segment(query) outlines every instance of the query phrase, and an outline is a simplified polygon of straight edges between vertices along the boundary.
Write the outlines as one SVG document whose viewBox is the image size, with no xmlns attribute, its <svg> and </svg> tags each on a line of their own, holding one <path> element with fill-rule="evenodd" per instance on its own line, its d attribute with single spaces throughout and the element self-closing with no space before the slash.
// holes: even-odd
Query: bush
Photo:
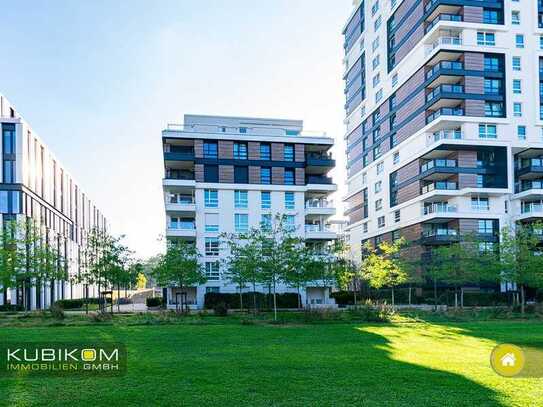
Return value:
<svg viewBox="0 0 543 407">
<path fill-rule="evenodd" d="M 122 305 L 132 304 L 133 302 L 131 298 L 126 297 L 122 297 L 117 299 L 117 304 Z"/>
<path fill-rule="evenodd" d="M 24 311 L 24 307 L 22 305 L 12 304 L 2 304 L 4 305 L 0 305 L 0 312 L 17 312 Z"/>
<path fill-rule="evenodd" d="M 52 316 L 56 319 L 60 320 L 64 319 L 65 316 L 63 308 L 56 303 L 54 303 L 49 309 L 50 312 Z"/>
<path fill-rule="evenodd" d="M 84 300 L 82 299 L 66 299 L 64 300 L 59 300 L 55 302 L 51 308 L 55 306 L 56 306 L 63 310 L 75 309 L 79 309 L 83 307 L 84 305 Z"/>
<path fill-rule="evenodd" d="M 222 302 L 217 304 L 216 304 L 214 308 L 214 312 L 216 316 L 227 316 L 228 314 L 228 307 L 226 303 Z"/>
<path fill-rule="evenodd" d="M 205 293 L 204 307 L 207 309 L 214 309 L 217 304 L 224 303 L 230 309 L 240 309 L 240 298 L 238 293 Z M 298 308 L 299 302 L 299 295 L 296 293 L 282 293 L 276 295 L 277 307 L 280 308 Z M 257 309 L 273 309 L 273 294 L 266 294 L 258 292 L 256 294 L 256 305 Z M 251 309 L 254 307 L 254 292 L 242 293 L 243 303 L 243 307 Z"/>
<path fill-rule="evenodd" d="M 163 306 L 164 302 L 162 297 L 150 297 L 146 298 L 146 306 L 149 307 L 156 307 Z"/>
</svg>

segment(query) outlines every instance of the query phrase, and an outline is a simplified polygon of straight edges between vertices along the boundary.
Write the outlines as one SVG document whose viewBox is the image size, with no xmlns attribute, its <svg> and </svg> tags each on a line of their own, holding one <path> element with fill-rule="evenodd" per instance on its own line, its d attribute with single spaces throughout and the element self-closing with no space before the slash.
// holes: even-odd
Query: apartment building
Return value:
<svg viewBox="0 0 543 407">
<path fill-rule="evenodd" d="M 287 224 L 291 225 L 295 233 L 305 238 L 312 245 L 322 245 L 336 238 L 336 232 L 329 226 L 329 218 L 335 214 L 335 209 L 328 197 L 337 188 L 326 174 L 336 165 L 329 152 L 334 141 L 323 133 L 303 132 L 303 121 L 295 120 L 185 115 L 183 125 L 168 125 L 162 134 L 165 174 L 163 185 L 166 216 L 166 236 L 169 241 L 178 239 L 195 242 L 202 257 L 208 282 L 185 290 L 190 308 L 203 307 L 205 292 L 237 292 L 237 287 L 223 278 L 221 261 L 227 253 L 220 243 L 220 233 L 245 233 L 251 228 L 270 223 L 276 214 L 285 215 Z M 320 304 L 328 301 L 328 289 L 315 284 L 302 294 L 304 304 Z M 170 287 L 166 290 L 168 307 L 174 308 L 179 287 Z M 279 292 L 296 292 L 293 288 L 281 286 Z M 268 287 L 257 287 L 260 292 L 268 292 Z"/>
<path fill-rule="evenodd" d="M 345 198 L 349 223 L 347 228 L 356 259 L 360 257 L 360 244 L 368 240 L 375 243 L 403 237 L 415 244 L 413 251 L 424 258 L 438 245 L 454 242 L 463 234 L 477 234 L 483 241 L 482 246 L 489 247 L 499 239 L 499 229 L 521 222 L 530 223 L 543 217 L 543 113 L 541 96 L 543 92 L 543 3 L 535 1 L 403 0 L 367 0 L 354 2 L 354 9 L 344 28 L 347 166 L 348 170 L 348 192 Z"/>
<path fill-rule="evenodd" d="M 41 227 L 43 236 L 52 246 L 56 247 L 70 276 L 78 275 L 83 265 L 82 256 L 87 232 L 94 227 L 106 228 L 106 219 L 66 169 L 4 96 L 0 95 L 0 119 L 2 135 L 2 165 L 0 169 L 0 214 L 3 228 L 8 221 L 32 219 Z M 0 290 L 0 305 L 9 303 L 23 305 L 28 309 L 46 309 L 56 300 L 79 298 L 84 297 L 84 286 L 70 281 L 47 281 L 37 289 L 35 284 L 31 282 L 15 289 Z M 86 287 L 92 297 L 99 296 L 94 287 Z"/>
</svg>

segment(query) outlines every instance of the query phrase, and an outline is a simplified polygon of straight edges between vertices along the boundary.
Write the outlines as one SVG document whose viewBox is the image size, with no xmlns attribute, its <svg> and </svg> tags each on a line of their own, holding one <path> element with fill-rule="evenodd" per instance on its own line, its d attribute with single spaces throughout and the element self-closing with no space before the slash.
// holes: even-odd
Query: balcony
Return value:
<svg viewBox="0 0 543 407">
<path fill-rule="evenodd" d="M 336 210 L 334 206 L 332 201 L 329 201 L 325 199 L 313 199 L 305 202 L 306 215 L 326 215 L 331 216 L 335 214 Z"/>
<path fill-rule="evenodd" d="M 438 190 L 441 191 L 453 191 L 458 190 L 458 185 L 456 182 L 444 181 L 439 181 L 423 186 L 421 189 L 421 194 L 425 194 L 434 191 Z"/>
<path fill-rule="evenodd" d="M 516 172 L 518 177 L 527 178 L 540 178 L 543 174 L 543 158 L 530 158 L 526 159 L 521 159 L 518 163 L 517 171 Z"/>
<path fill-rule="evenodd" d="M 427 116 L 426 121 L 427 124 L 437 119 L 442 116 L 464 116 L 464 109 L 461 107 L 444 107 L 435 111 Z"/>
<path fill-rule="evenodd" d="M 167 236 L 169 237 L 192 238 L 196 237 L 196 226 L 194 221 L 181 221 L 179 222 L 170 222 L 167 228 Z"/>
<path fill-rule="evenodd" d="M 543 201 L 541 202 L 522 202 L 521 205 L 521 212 L 523 215 L 526 214 L 534 214 L 538 216 L 542 216 L 543 212 Z"/>
<path fill-rule="evenodd" d="M 425 33 L 427 33 L 440 21 L 444 21 L 459 22 L 463 21 L 463 19 L 462 15 L 452 14 L 442 13 L 433 19 L 425 29 Z"/>
<path fill-rule="evenodd" d="M 185 152 L 164 152 L 164 160 L 167 161 L 193 161 L 194 159 L 194 151 L 187 151 Z"/>
<path fill-rule="evenodd" d="M 196 210 L 196 206 L 195 202 L 194 197 L 190 196 L 181 196 L 171 195 L 169 200 L 166 203 L 166 212 L 172 212 L 178 214 L 185 215 L 194 214 Z"/>
<path fill-rule="evenodd" d="M 450 205 L 447 203 L 435 203 L 431 204 L 424 205 L 422 209 L 422 216 L 435 215 L 445 215 L 450 214 L 457 213 L 458 209 L 456 205 Z"/>
<path fill-rule="evenodd" d="M 337 235 L 328 225 L 318 224 L 306 224 L 305 227 L 306 238 L 308 239 L 331 240 L 336 239 Z"/>
<path fill-rule="evenodd" d="M 428 137 L 427 144 L 428 146 L 432 144 L 441 140 L 460 140 L 464 138 L 462 131 L 459 129 L 444 129 L 439 131 L 434 132 Z"/>
<path fill-rule="evenodd" d="M 515 184 L 515 194 L 522 194 L 522 197 L 543 197 L 543 180 L 524 180 Z"/>
<path fill-rule="evenodd" d="M 457 162 L 456 160 L 444 159 L 436 159 L 429 161 L 424 164 L 420 167 L 420 172 L 423 173 L 432 170 L 437 170 L 434 172 L 437 172 L 444 169 L 456 168 L 457 166 Z"/>
<path fill-rule="evenodd" d="M 426 55 L 428 55 L 432 53 L 435 49 L 441 46 L 457 46 L 462 45 L 462 38 L 459 36 L 441 36 L 439 37 L 438 37 L 436 41 L 435 41 L 427 47 L 426 51 Z"/>
<path fill-rule="evenodd" d="M 437 229 L 427 230 L 422 232 L 421 239 L 421 243 L 427 245 L 431 245 L 448 244 L 456 242 L 460 240 L 458 231 L 456 229 L 444 228 L 439 228 Z"/>
<path fill-rule="evenodd" d="M 335 165 L 335 160 L 333 160 L 331 154 L 308 153 L 310 154 L 306 154 L 306 164 L 309 166 L 313 166 L 333 168 Z"/>
<path fill-rule="evenodd" d="M 463 62 L 453 61 L 442 61 L 431 67 L 433 68 L 426 73 L 426 80 L 438 73 L 444 74 L 448 74 L 452 73 L 457 74 L 461 74 L 464 68 Z"/>
<path fill-rule="evenodd" d="M 459 95 L 464 93 L 464 86 L 457 84 L 442 84 L 433 89 L 431 92 L 426 95 L 426 101 L 428 102 L 441 96 L 441 97 L 446 98 L 455 97 Z"/>
</svg>

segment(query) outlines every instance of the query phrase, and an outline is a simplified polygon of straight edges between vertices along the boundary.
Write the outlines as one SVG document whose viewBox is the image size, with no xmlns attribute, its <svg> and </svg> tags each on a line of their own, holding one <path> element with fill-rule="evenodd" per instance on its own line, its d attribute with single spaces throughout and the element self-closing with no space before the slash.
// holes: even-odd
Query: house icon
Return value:
<svg viewBox="0 0 543 407">
<path fill-rule="evenodd" d="M 502 367 L 514 367 L 516 362 L 516 358 L 514 354 L 512 353 L 507 353 L 500 359 Z"/>
</svg>

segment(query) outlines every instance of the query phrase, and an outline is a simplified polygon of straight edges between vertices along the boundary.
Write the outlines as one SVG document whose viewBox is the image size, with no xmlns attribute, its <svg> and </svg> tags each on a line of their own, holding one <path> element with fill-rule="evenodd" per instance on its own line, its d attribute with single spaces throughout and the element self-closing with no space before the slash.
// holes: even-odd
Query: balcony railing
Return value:
<svg viewBox="0 0 543 407">
<path fill-rule="evenodd" d="M 457 166 L 457 162 L 456 160 L 444 159 L 434 159 L 422 165 L 420 169 L 422 173 L 434 168 L 456 168 Z"/>
<path fill-rule="evenodd" d="M 187 196 L 185 197 L 178 197 L 174 195 L 170 197 L 170 202 L 171 204 L 190 205 L 195 204 L 195 202 L 194 197 Z"/>
<path fill-rule="evenodd" d="M 165 160 L 176 161 L 182 161 L 193 160 L 194 158 L 194 151 L 192 150 L 186 150 L 188 151 L 168 152 L 164 152 L 164 158 Z"/>
<path fill-rule="evenodd" d="M 428 138 L 428 140 L 427 144 L 429 145 L 440 140 L 447 139 L 449 140 L 454 139 L 456 140 L 463 139 L 463 134 L 461 130 L 459 129 L 445 129 L 432 133 L 431 137 Z"/>
<path fill-rule="evenodd" d="M 527 203 L 522 203 L 521 208 L 521 213 L 525 214 L 528 213 L 539 213 L 543 212 L 543 202 L 538 202 L 540 203 L 534 202 L 531 202 Z"/>
<path fill-rule="evenodd" d="M 457 36 L 443 36 L 438 38 L 435 42 L 431 44 L 429 49 L 427 49 L 426 53 L 427 55 L 431 53 L 432 51 L 438 47 L 443 45 L 447 46 L 454 45 L 462 45 L 462 41 L 461 37 Z"/>
<path fill-rule="evenodd" d="M 333 159 L 331 154 L 308 153 L 307 155 L 306 153 L 306 160 L 307 164 L 312 165 L 331 166 L 335 165 L 335 163 Z"/>
<path fill-rule="evenodd" d="M 437 72 L 441 70 L 463 70 L 464 67 L 462 62 L 454 61 L 441 61 L 432 67 L 432 69 L 427 72 L 426 75 L 426 79 L 430 78 L 432 76 Z"/>
<path fill-rule="evenodd" d="M 460 94 L 464 93 L 464 88 L 462 85 L 454 84 L 442 84 L 435 88 L 429 93 L 426 96 L 426 100 L 427 102 L 435 98 L 441 94 L 445 93 Z"/>
<path fill-rule="evenodd" d="M 166 173 L 166 179 L 185 180 L 194 180 L 194 173 L 189 171 L 179 170 L 167 170 Z"/>
<path fill-rule="evenodd" d="M 307 177 L 306 178 L 306 184 L 332 184 L 332 179 L 328 177 L 320 176 L 309 176 Z"/>
<path fill-rule="evenodd" d="M 458 230 L 450 228 L 440 228 L 438 229 L 426 230 L 422 232 L 422 237 L 429 237 L 448 236 L 458 236 Z"/>
<path fill-rule="evenodd" d="M 426 117 L 426 122 L 429 123 L 433 121 L 441 116 L 445 115 L 450 116 L 464 116 L 464 109 L 461 107 L 444 107 L 435 111 Z"/>
<path fill-rule="evenodd" d="M 457 190 L 457 183 L 455 182 L 443 181 L 439 181 L 427 185 L 422 187 L 421 189 L 421 193 L 423 194 L 436 190 Z"/>
<path fill-rule="evenodd" d="M 456 213 L 458 209 L 456 205 L 433 203 L 435 204 L 425 205 L 422 209 L 422 215 L 439 214 Z"/>
<path fill-rule="evenodd" d="M 461 15 L 442 13 L 444 14 L 440 14 L 430 22 L 430 23 L 425 29 L 425 33 L 428 33 L 432 28 L 434 26 L 440 21 L 450 21 L 461 22 L 463 19 Z"/>
<path fill-rule="evenodd" d="M 543 167 L 543 158 L 534 158 L 530 159 L 522 159 L 520 163 L 520 167 L 521 169 L 529 167 Z"/>
<path fill-rule="evenodd" d="M 306 209 L 315 208 L 333 208 L 333 202 L 331 201 L 326 200 L 322 199 L 324 200 L 310 200 L 305 202 L 305 207 Z"/>
<path fill-rule="evenodd" d="M 543 189 L 543 181 L 525 181 L 521 183 L 517 183 L 515 186 L 515 192 L 518 193 L 534 189 Z"/>
<path fill-rule="evenodd" d="M 312 232 L 333 232 L 333 231 L 328 225 L 312 224 L 306 224 L 305 227 L 305 231 L 309 233 Z"/>
<path fill-rule="evenodd" d="M 196 229 L 195 222 L 182 221 L 180 222 L 170 222 L 169 227 L 169 229 L 174 230 L 189 230 L 191 231 Z"/>
</svg>

